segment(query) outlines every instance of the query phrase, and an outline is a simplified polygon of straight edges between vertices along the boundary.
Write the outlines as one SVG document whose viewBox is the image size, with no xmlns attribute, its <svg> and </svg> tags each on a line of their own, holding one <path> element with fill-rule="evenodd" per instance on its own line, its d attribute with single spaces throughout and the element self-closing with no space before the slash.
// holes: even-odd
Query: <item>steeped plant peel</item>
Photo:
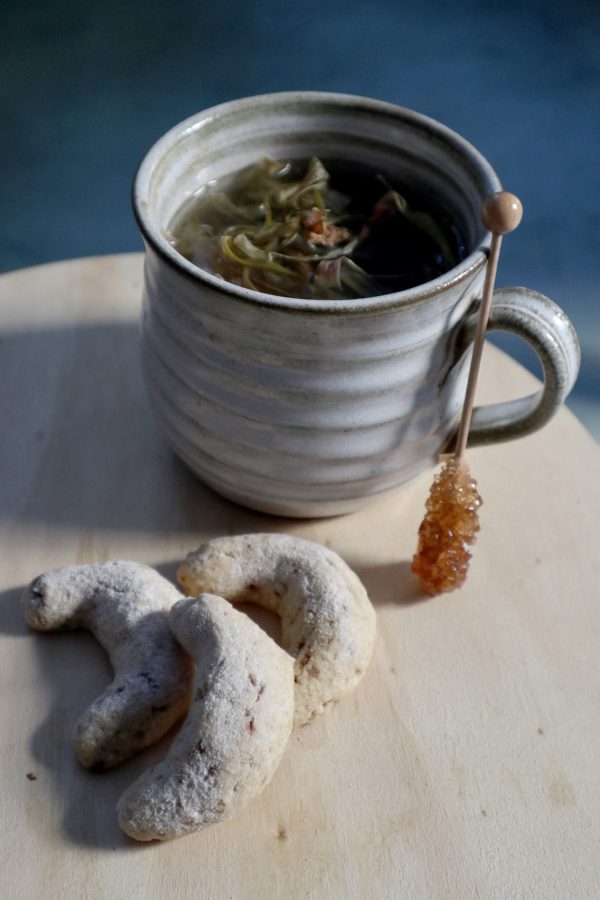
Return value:
<svg viewBox="0 0 600 900">
<path fill-rule="evenodd" d="M 353 258 L 374 237 L 384 221 L 401 216 L 406 225 L 415 229 L 431 242 L 435 257 L 445 271 L 457 261 L 443 230 L 429 213 L 411 208 L 406 199 L 380 178 L 385 192 L 371 210 L 361 214 L 353 211 L 351 198 L 331 187 L 329 173 L 321 161 L 313 156 L 298 175 L 298 163 L 277 161 L 267 158 L 235 175 L 231 191 L 225 192 L 219 182 L 208 184 L 196 198 L 192 212 L 175 223 L 172 238 L 174 246 L 183 256 L 227 281 L 251 289 L 276 295 L 320 299 L 336 299 L 374 296 L 391 290 L 389 282 L 365 271 Z M 427 271 L 423 281 L 432 275 Z"/>
</svg>

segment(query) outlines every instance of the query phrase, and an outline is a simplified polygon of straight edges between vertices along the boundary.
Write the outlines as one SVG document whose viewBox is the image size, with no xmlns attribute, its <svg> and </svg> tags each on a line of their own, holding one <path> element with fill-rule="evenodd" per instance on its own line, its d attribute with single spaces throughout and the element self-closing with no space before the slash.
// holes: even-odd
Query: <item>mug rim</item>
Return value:
<svg viewBox="0 0 600 900">
<path fill-rule="evenodd" d="M 176 251 L 150 216 L 147 196 L 152 173 L 165 154 L 180 140 L 236 110 L 287 102 L 328 105 L 373 112 L 399 122 L 408 122 L 436 135 L 462 156 L 468 158 L 490 184 L 490 193 L 503 188 L 492 166 L 478 150 L 459 134 L 431 117 L 392 103 L 351 94 L 314 91 L 288 91 L 255 95 L 225 102 L 200 111 L 176 124 L 161 136 L 144 155 L 134 175 L 132 186 L 132 207 L 137 224 L 144 240 L 170 268 L 192 281 L 252 305 L 282 310 L 316 313 L 355 313 L 374 312 L 412 305 L 438 296 L 441 292 L 473 277 L 483 268 L 488 257 L 491 235 L 487 232 L 476 248 L 458 264 L 436 278 L 404 290 L 362 298 L 330 299 L 283 297 L 249 289 L 229 282 L 195 265 Z"/>
</svg>

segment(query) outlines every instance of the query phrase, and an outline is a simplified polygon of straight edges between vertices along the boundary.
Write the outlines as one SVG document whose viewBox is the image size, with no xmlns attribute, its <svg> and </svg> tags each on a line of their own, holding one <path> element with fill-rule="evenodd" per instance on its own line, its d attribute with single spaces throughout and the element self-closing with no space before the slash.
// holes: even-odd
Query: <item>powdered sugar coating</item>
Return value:
<svg viewBox="0 0 600 900">
<path fill-rule="evenodd" d="M 227 818 L 257 795 L 271 779 L 286 747 L 292 729 L 293 711 L 293 660 L 253 622 L 220 597 L 205 595 L 177 602 L 171 612 L 171 626 L 176 637 L 198 663 L 189 714 L 164 760 L 143 774 L 123 795 L 118 803 L 119 825 L 129 836 L 141 841 L 164 840 L 181 836 Z"/>
<path fill-rule="evenodd" d="M 295 726 L 305 724 L 354 687 L 365 673 L 371 658 L 375 635 L 375 613 L 364 587 L 356 575 L 338 555 L 322 545 L 287 535 L 273 534 L 255 534 L 214 539 L 189 555 L 177 572 L 177 577 L 186 594 L 195 595 L 205 591 L 223 596 L 232 603 L 255 602 L 277 613 L 281 619 L 283 647 L 295 658 Z"/>
<path fill-rule="evenodd" d="M 106 769 L 116 765 L 157 740 L 185 713 L 189 700 L 193 674 L 193 663 L 174 638 L 170 630 L 168 614 L 172 605 L 182 597 L 179 591 L 153 569 L 134 562 L 116 561 L 102 564 L 65 567 L 48 572 L 35 579 L 25 591 L 22 602 L 27 622 L 33 628 L 44 631 L 85 628 L 90 630 L 107 652 L 114 671 L 114 679 L 105 692 L 90 705 L 77 722 L 74 731 L 75 749 L 80 762 L 88 768 Z"/>
</svg>

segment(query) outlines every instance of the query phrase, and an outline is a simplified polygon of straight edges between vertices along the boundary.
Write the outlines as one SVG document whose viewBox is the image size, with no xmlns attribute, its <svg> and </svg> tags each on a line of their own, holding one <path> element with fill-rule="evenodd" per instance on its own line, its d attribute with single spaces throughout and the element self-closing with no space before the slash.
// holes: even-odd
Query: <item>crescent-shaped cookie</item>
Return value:
<svg viewBox="0 0 600 900">
<path fill-rule="evenodd" d="M 205 592 L 217 594 L 234 603 L 255 602 L 277 613 L 281 617 L 282 645 L 295 659 L 295 726 L 305 724 L 354 687 L 365 673 L 371 658 L 375 635 L 375 613 L 364 587 L 356 575 L 336 553 L 318 544 L 290 536 L 277 534 L 253 534 L 212 540 L 189 555 L 178 571 L 177 577 L 187 595 Z"/>
<path fill-rule="evenodd" d="M 168 614 L 171 606 L 182 597 L 177 589 L 151 568 L 134 562 L 118 561 L 94 565 L 72 566 L 49 571 L 35 579 L 25 591 L 22 602 L 27 622 L 33 628 L 44 631 L 85 628 L 90 630 L 107 652 L 114 671 L 114 679 L 106 691 L 90 705 L 75 725 L 74 736 L 77 757 L 85 767 L 101 770 L 115 766 L 145 747 L 157 741 L 185 712 L 188 706 L 193 675 L 193 663 L 174 638 L 170 630 Z"/>
<path fill-rule="evenodd" d="M 180 601 L 171 610 L 171 626 L 177 638 L 196 661 L 197 667 L 190 710 L 165 759 L 141 775 L 119 800 L 118 810 L 120 828 L 138 841 L 163 840 L 179 837 L 227 818 L 257 795 L 271 779 L 286 747 L 292 729 L 293 711 L 293 660 L 250 619 L 221 598 L 204 594 L 200 597 Z"/>
</svg>

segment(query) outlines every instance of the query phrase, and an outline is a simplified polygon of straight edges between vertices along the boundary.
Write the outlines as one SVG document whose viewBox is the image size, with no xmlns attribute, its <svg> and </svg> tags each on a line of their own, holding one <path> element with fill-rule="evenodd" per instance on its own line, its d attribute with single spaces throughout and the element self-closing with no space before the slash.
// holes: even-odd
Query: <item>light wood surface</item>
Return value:
<svg viewBox="0 0 600 900">
<path fill-rule="evenodd" d="M 599 556 L 600 448 L 566 409 L 542 432 L 518 442 L 467 453 L 483 497 L 482 528 L 466 586 L 459 593 L 424 600 L 409 569 L 430 475 L 361 514 L 321 521 L 291 521 L 256 514 L 217 497 L 196 480 L 172 454 L 158 433 L 139 374 L 137 324 L 143 258 L 138 254 L 58 263 L 0 277 L 1 540 L 0 667 L 2 687 L 0 897 L 19 898 L 235 898 L 595 898 L 600 896 L 600 653 Z M 60 565 L 127 557 L 156 566 L 169 577 L 186 552 L 211 536 L 259 530 L 283 531 L 323 542 L 340 553 L 364 580 L 378 614 L 378 636 L 372 666 L 357 690 L 321 719 L 294 734 L 274 779 L 264 793 L 231 821 L 168 844 L 138 845 L 119 832 L 114 811 L 118 796 L 140 771 L 165 752 L 166 741 L 112 773 L 89 775 L 75 761 L 70 734 L 75 719 L 111 678 L 108 663 L 92 637 L 83 633 L 41 635 L 27 631 L 18 600 L 24 585 L 41 571 Z M 497 350 L 485 348 L 479 399 L 505 399 L 532 390 L 533 378 Z"/>
</svg>

